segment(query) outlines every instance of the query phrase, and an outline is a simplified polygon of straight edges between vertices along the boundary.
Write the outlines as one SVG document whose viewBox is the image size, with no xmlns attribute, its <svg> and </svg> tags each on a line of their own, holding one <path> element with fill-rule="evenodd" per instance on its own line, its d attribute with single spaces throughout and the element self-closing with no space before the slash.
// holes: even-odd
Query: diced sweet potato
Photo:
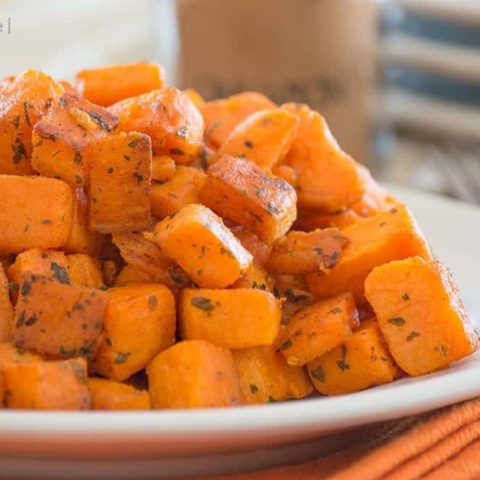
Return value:
<svg viewBox="0 0 480 480">
<path fill-rule="evenodd" d="M 9 340 L 13 325 L 13 319 L 14 315 L 12 303 L 10 297 L 10 291 L 9 286 L 10 286 L 3 267 L 0 263 L 0 342 L 4 342 Z"/>
<path fill-rule="evenodd" d="M 204 98 L 201 96 L 199 92 L 191 88 L 188 88 L 183 91 L 185 95 L 187 95 L 193 103 L 198 109 L 200 109 L 204 106 L 205 102 Z"/>
<path fill-rule="evenodd" d="M 179 264 L 199 286 L 209 288 L 222 288 L 230 285 L 244 273 L 252 261 L 252 257 L 243 247 L 233 234 L 226 228 L 221 219 L 210 210 L 202 205 L 192 204 L 185 207 L 172 217 L 168 217 L 156 225 L 152 239 L 165 253 Z"/>
<path fill-rule="evenodd" d="M 60 180 L 37 177 L 29 177 L 0 175 L 0 190 L 1 194 L 0 211 L 0 223 L 1 227 L 0 242 L 0 254 L 18 253 L 31 248 L 54 248 L 63 247 L 67 241 L 72 220 L 73 199 L 72 192 L 68 185 Z"/>
<path fill-rule="evenodd" d="M 160 219 L 164 218 L 175 213 L 188 204 L 199 203 L 199 194 L 205 185 L 206 181 L 206 174 L 201 170 L 196 168 L 184 166 L 178 166 L 172 179 L 164 183 L 153 183 L 151 190 L 151 201 L 152 213 Z"/>
<path fill-rule="evenodd" d="M 207 172 L 207 183 L 201 194 L 202 202 L 223 217 L 253 231 L 259 238 L 267 243 L 271 243 L 285 234 L 290 228 L 296 217 L 296 196 L 295 191 L 288 183 L 265 172 L 259 167 L 246 159 L 224 156 L 209 168 Z"/>
<path fill-rule="evenodd" d="M 20 285 L 19 296 L 15 311 L 15 323 L 12 335 L 12 343 L 21 348 L 31 349 L 41 354 L 65 358 L 79 357 L 92 358 L 96 351 L 102 331 L 104 310 L 106 306 L 107 298 L 104 292 L 79 286 L 68 284 L 66 278 L 59 281 L 28 274 Z"/>
<path fill-rule="evenodd" d="M 279 351 L 284 355 L 289 365 L 303 365 L 323 355 L 348 339 L 352 335 L 352 331 L 357 328 L 359 323 L 358 314 L 353 297 L 350 293 L 346 293 L 323 301 L 317 302 L 303 308 L 295 313 L 286 326 L 282 329 L 277 342 Z"/>
<path fill-rule="evenodd" d="M 349 243 L 343 251 L 339 262 L 327 273 L 309 274 L 308 279 L 311 292 L 318 297 L 329 297 L 345 291 L 352 291 L 358 301 L 363 301 L 364 282 L 366 277 L 374 267 L 390 261 L 417 255 L 427 259 L 432 255 L 429 248 L 413 217 L 407 207 L 398 204 L 395 208 L 364 219 L 343 230 L 344 235 L 349 239 Z"/>
<path fill-rule="evenodd" d="M 232 288 L 250 288 L 273 292 L 274 286 L 274 282 L 272 277 L 264 268 L 259 265 L 254 261 L 250 265 L 246 271 L 232 286 Z"/>
<path fill-rule="evenodd" d="M 32 150 L 32 128 L 50 108 L 56 105 L 64 92 L 63 87 L 46 74 L 32 70 L 28 70 L 5 84 L 0 93 L 2 106 L 0 110 L 0 174 L 27 175 L 34 173 L 30 161 Z M 1 193 L 4 189 L 0 188 Z"/>
<path fill-rule="evenodd" d="M 349 393 L 365 389 L 372 386 L 391 382 L 397 377 L 397 368 L 385 344 L 375 319 L 363 322 L 360 326 L 347 341 L 330 352 L 311 362 L 307 366 L 310 377 L 316 389 L 324 395 L 335 395 Z"/>
<path fill-rule="evenodd" d="M 149 226 L 151 221 L 150 193 L 151 177 L 151 142 L 149 136 L 134 132 L 127 134 L 123 133 L 112 135 L 98 140 L 91 144 L 85 156 L 91 167 L 89 193 L 89 212 L 90 228 L 101 233 L 122 232 L 140 230 Z"/>
<path fill-rule="evenodd" d="M 152 180 L 160 182 L 165 182 L 170 180 L 174 177 L 176 169 L 176 165 L 174 159 L 169 156 L 165 155 L 158 155 L 152 157 Z"/>
<path fill-rule="evenodd" d="M 5 403 L 8 408 L 21 409 L 50 410 L 85 410 L 90 408 L 90 395 L 86 381 L 87 376 L 85 359 L 72 359 L 63 361 L 48 362 L 44 361 L 21 363 L 6 363 L 3 367 L 3 371 L 5 386 Z"/>
<path fill-rule="evenodd" d="M 88 387 L 90 391 L 92 410 L 147 410 L 151 408 L 150 397 L 148 391 L 138 389 L 130 385 L 100 378 L 88 378 Z"/>
<path fill-rule="evenodd" d="M 218 152 L 219 156 L 226 155 L 246 158 L 261 167 L 271 168 L 284 158 L 291 146 L 298 129 L 299 120 L 297 116 L 284 109 L 278 108 L 259 111 L 250 115 L 233 130 L 221 146 Z"/>
<path fill-rule="evenodd" d="M 121 101 L 111 106 L 110 110 L 120 118 L 119 129 L 126 132 L 133 131 L 143 132 L 151 137 L 154 155 L 170 155 L 177 163 L 186 164 L 191 163 L 201 151 L 203 144 L 203 134 L 204 124 L 202 116 L 199 111 L 187 95 L 173 87 L 168 87 Z"/>
<path fill-rule="evenodd" d="M 312 211 L 300 210 L 296 221 L 293 227 L 294 229 L 309 232 L 321 228 L 336 228 L 343 229 L 353 224 L 362 218 L 361 216 L 351 209 L 347 209 L 334 213 L 319 213 Z"/>
<path fill-rule="evenodd" d="M 206 102 L 202 107 L 201 110 L 205 123 L 205 140 L 207 144 L 215 148 L 220 147 L 235 128 L 239 124 L 250 115 L 260 110 L 274 108 L 276 105 L 270 100 L 262 94 L 254 92 L 244 92 L 232 96 L 228 98 Z"/>
<path fill-rule="evenodd" d="M 59 104 L 51 109 L 33 128 L 32 140 L 33 144 L 32 161 L 32 167 L 43 176 L 47 177 L 58 178 L 66 182 L 74 188 L 82 187 L 86 183 L 89 167 L 84 156 L 85 149 L 93 142 L 104 137 L 115 128 L 118 123 L 118 118 L 107 110 L 75 96 L 70 94 L 65 94 L 60 100 Z"/>
<path fill-rule="evenodd" d="M 282 324 L 287 325 L 295 313 L 313 302 L 313 296 L 308 291 L 303 288 L 299 288 L 295 286 L 284 285 L 281 283 L 276 283 L 274 291 L 278 299 L 279 298 L 283 300 L 282 310 Z"/>
<path fill-rule="evenodd" d="M 104 286 L 100 261 L 85 254 L 73 254 L 68 255 L 69 273 L 70 279 L 72 284 L 85 286 L 91 288 L 103 288 Z"/>
<path fill-rule="evenodd" d="M 272 252 L 266 265 L 266 269 L 270 272 L 278 274 L 306 274 L 316 272 L 328 272 L 338 261 L 341 255 L 342 250 L 348 243 L 348 239 L 337 228 L 330 228 L 321 230 L 319 229 L 307 233 L 299 231 L 291 231 L 284 237 L 277 240 L 273 246 Z"/>
<path fill-rule="evenodd" d="M 216 345 L 231 348 L 244 348 L 263 345 L 271 345 L 278 334 L 281 318 L 281 302 L 268 292 L 257 289 L 239 289 L 219 290 L 197 289 L 185 289 L 182 293 L 179 305 L 179 328 L 180 336 L 184 339 L 206 340 Z"/>
<path fill-rule="evenodd" d="M 262 346 L 232 351 L 235 364 L 238 374 L 243 397 L 248 404 L 266 403 L 276 401 L 282 401 L 294 398 L 302 398 L 310 394 L 313 390 L 306 371 L 303 367 L 297 367 L 288 365 L 284 357 L 271 346 Z"/>
<path fill-rule="evenodd" d="M 318 113 L 311 110 L 308 106 L 299 104 L 287 104 L 283 107 L 300 118 L 300 126 L 291 148 L 284 161 L 285 164 L 293 168 L 297 173 L 298 177 L 297 184 L 298 202 L 299 206 L 315 208 L 327 212 L 334 212 L 348 207 L 362 198 L 365 190 L 364 180 L 358 164 L 347 154 L 341 150 L 330 131 L 324 118 Z"/>
<path fill-rule="evenodd" d="M 130 64 L 114 65 L 81 70 L 75 74 L 75 87 L 82 96 L 96 104 L 104 106 L 108 106 L 124 99 L 146 93 L 163 87 L 165 83 L 165 74 L 161 66 L 152 62 L 139 62 Z"/>
<path fill-rule="evenodd" d="M 263 242 L 252 232 L 243 227 L 236 226 L 231 228 L 232 233 L 238 238 L 246 250 L 250 252 L 253 255 L 254 259 L 260 266 L 264 267 L 270 255 L 273 246 Z"/>
<path fill-rule="evenodd" d="M 159 284 L 140 284 L 116 288 L 108 290 L 108 303 L 104 318 L 104 327 L 105 333 L 92 366 L 93 371 L 114 380 L 123 381 L 135 373 L 145 368 L 156 355 L 174 342 L 175 332 L 175 302 L 172 294 L 166 286 Z"/>
<path fill-rule="evenodd" d="M 415 376 L 431 372 L 444 367 L 457 360 L 474 352 L 478 347 L 478 336 L 473 327 L 464 308 L 456 288 L 447 270 L 438 262 L 427 262 L 419 256 L 398 261 L 393 261 L 375 268 L 365 280 L 365 293 L 377 316 L 379 324 L 387 342 L 389 349 L 398 365 L 410 375 Z"/>
<path fill-rule="evenodd" d="M 144 283 L 154 283 L 154 278 L 150 275 L 144 271 L 135 266 L 127 264 L 120 272 L 116 277 L 114 285 L 117 286 L 124 286 L 133 284 Z"/>
<path fill-rule="evenodd" d="M 228 349 L 221 348 L 204 341 L 185 341 L 180 342 L 157 355 L 147 368 L 150 394 L 153 408 L 200 408 L 233 406 L 241 404 L 241 394 L 238 377 L 231 353 Z"/>
</svg>

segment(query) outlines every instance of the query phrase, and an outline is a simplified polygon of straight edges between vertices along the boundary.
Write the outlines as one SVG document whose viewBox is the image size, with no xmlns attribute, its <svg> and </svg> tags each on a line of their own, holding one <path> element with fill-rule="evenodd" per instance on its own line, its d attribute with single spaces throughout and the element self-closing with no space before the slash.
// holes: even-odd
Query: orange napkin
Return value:
<svg viewBox="0 0 480 480">
<path fill-rule="evenodd" d="M 431 480 L 457 480 L 480 479 L 480 399 L 476 399 L 426 415 L 401 420 L 381 438 L 375 438 L 367 445 L 360 448 L 344 450 L 333 455 L 303 464 L 231 476 L 209 477 L 202 480 L 374 480 L 412 480 L 416 479 Z"/>
</svg>

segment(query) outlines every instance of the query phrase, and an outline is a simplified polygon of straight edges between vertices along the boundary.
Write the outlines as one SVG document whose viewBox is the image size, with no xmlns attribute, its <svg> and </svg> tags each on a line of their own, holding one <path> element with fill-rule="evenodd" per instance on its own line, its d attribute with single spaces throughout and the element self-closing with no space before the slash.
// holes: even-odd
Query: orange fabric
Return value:
<svg viewBox="0 0 480 480">
<path fill-rule="evenodd" d="M 346 450 L 305 464 L 230 476 L 210 477 L 202 480 L 354 480 L 444 480 L 480 480 L 480 399 L 476 399 L 426 415 L 401 420 L 380 437 L 372 438 L 370 444 L 363 442 L 361 448 Z"/>
</svg>

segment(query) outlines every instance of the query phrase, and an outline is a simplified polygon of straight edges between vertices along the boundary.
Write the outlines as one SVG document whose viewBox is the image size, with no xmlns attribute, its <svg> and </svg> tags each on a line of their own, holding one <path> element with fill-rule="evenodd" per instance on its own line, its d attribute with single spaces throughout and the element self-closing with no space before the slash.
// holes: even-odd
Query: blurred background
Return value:
<svg viewBox="0 0 480 480">
<path fill-rule="evenodd" d="M 371 168 L 376 176 L 382 180 L 432 191 L 474 203 L 480 203 L 480 1 L 476 0 L 100 0 L 0 0 L 0 77 L 29 68 L 42 69 L 59 78 L 69 79 L 81 67 L 154 58 L 167 68 L 169 82 L 182 87 L 193 87 L 207 98 L 223 97 L 245 89 L 262 91 L 278 102 L 290 100 L 310 103 L 324 114 L 344 149 Z"/>
</svg>

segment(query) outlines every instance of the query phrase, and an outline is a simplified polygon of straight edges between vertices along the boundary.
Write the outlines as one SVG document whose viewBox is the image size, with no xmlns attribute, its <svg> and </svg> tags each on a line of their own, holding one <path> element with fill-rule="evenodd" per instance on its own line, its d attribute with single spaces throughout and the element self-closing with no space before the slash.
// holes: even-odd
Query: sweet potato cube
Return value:
<svg viewBox="0 0 480 480">
<path fill-rule="evenodd" d="M 104 318 L 104 327 L 105 333 L 92 366 L 93 371 L 113 380 L 122 381 L 139 371 L 144 369 L 157 354 L 168 347 L 174 342 L 176 317 L 174 297 L 166 286 L 159 284 L 140 284 L 110 289 L 107 294 L 109 299 Z"/>
<path fill-rule="evenodd" d="M 7 408 L 20 409 L 51 410 L 85 410 L 90 408 L 90 395 L 86 381 L 87 376 L 85 359 L 76 359 L 49 362 L 45 361 L 18 363 L 6 363 L 3 367 L 3 371 L 5 386 L 5 403 Z"/>
<path fill-rule="evenodd" d="M 152 180 L 160 182 L 165 182 L 170 180 L 174 177 L 176 169 L 176 165 L 174 159 L 166 155 L 152 156 Z"/>
<path fill-rule="evenodd" d="M 205 122 L 205 142 L 214 148 L 220 147 L 235 128 L 239 124 L 250 115 L 260 110 L 275 108 L 276 106 L 272 101 L 262 94 L 254 92 L 244 92 L 226 98 L 207 102 L 200 108 Z"/>
<path fill-rule="evenodd" d="M 273 292 L 274 288 L 274 282 L 273 278 L 264 268 L 259 265 L 254 261 L 250 265 L 246 271 L 232 286 L 232 288 L 250 288 L 257 289 L 270 292 Z"/>
<path fill-rule="evenodd" d="M 230 230 L 226 228 L 221 219 L 209 209 L 200 204 L 192 204 L 185 207 L 172 217 L 168 217 L 156 225 L 152 239 L 165 253 L 179 264 L 199 286 L 207 288 L 222 288 L 231 284 L 244 273 L 252 261 L 252 257 L 243 247 Z"/>
<path fill-rule="evenodd" d="M 238 377 L 231 353 L 228 349 L 221 348 L 204 341 L 197 340 L 180 342 L 157 355 L 147 368 L 150 394 L 153 408 L 201 408 L 234 406 L 241 404 L 241 394 Z"/>
<path fill-rule="evenodd" d="M 49 279 L 35 275 L 28 275 L 23 278 L 19 291 L 19 296 L 15 310 L 15 323 L 12 335 L 12 341 L 17 347 L 31 349 L 41 354 L 65 358 L 79 357 L 92 358 L 96 351 L 102 331 L 103 321 L 103 314 L 106 306 L 107 298 L 104 292 Z"/>
<path fill-rule="evenodd" d="M 232 233 L 238 238 L 246 250 L 250 252 L 253 256 L 255 261 L 261 266 L 264 267 L 271 253 L 272 246 L 262 241 L 252 232 L 243 227 L 236 226 L 231 228 Z"/>
<path fill-rule="evenodd" d="M 122 269 L 115 279 L 114 286 L 124 286 L 133 284 L 144 283 L 154 283 L 155 279 L 150 275 L 144 271 L 135 266 L 126 264 Z"/>
<path fill-rule="evenodd" d="M 426 261 L 418 256 L 385 264 L 374 269 L 367 278 L 365 284 L 365 293 L 378 319 L 379 325 L 394 359 L 404 371 L 413 376 L 425 374 L 444 367 L 454 361 L 473 353 L 478 347 L 478 337 L 463 306 L 456 287 L 452 280 L 448 271 L 438 262 Z"/>
<path fill-rule="evenodd" d="M 242 289 L 220 290 L 196 289 L 185 289 L 182 293 L 179 304 L 179 332 L 182 339 L 205 340 L 219 346 L 230 348 L 244 348 L 263 345 L 271 345 L 278 334 L 281 318 L 281 302 L 270 293 L 259 289 Z"/>
<path fill-rule="evenodd" d="M 286 182 L 269 174 L 253 163 L 243 158 L 223 156 L 207 170 L 207 184 L 201 194 L 202 202 L 224 218 L 228 219 L 254 232 L 262 240 L 267 243 L 271 243 L 285 234 L 290 228 L 296 217 L 296 197 L 295 190 Z"/>
<path fill-rule="evenodd" d="M 149 135 L 152 139 L 153 155 L 170 155 L 177 163 L 186 164 L 193 162 L 203 147 L 203 138 L 204 122 L 200 112 L 187 95 L 173 87 L 167 87 L 121 101 L 111 106 L 110 111 L 119 116 L 120 120 L 119 130 L 127 132 L 136 131 Z"/>
<path fill-rule="evenodd" d="M 204 99 L 199 92 L 194 89 L 190 88 L 188 88 L 183 91 L 185 95 L 187 95 L 197 108 L 200 109 L 205 105 L 205 101 Z"/>
<path fill-rule="evenodd" d="M 10 297 L 10 286 L 3 267 L 0 263 L 0 342 L 4 342 L 9 340 L 13 325 L 13 321 L 14 315 L 12 303 Z"/>
<path fill-rule="evenodd" d="M 2 105 L 0 112 L 0 174 L 23 175 L 32 175 L 34 171 L 30 163 L 32 151 L 32 128 L 50 108 L 54 107 L 64 93 L 63 87 L 49 76 L 41 72 L 29 70 L 9 81 L 3 83 L 3 88 L 0 89 L 0 98 Z M 4 189 L 0 188 L 1 193 Z"/>
<path fill-rule="evenodd" d="M 286 157 L 284 163 L 294 169 L 297 174 L 297 189 L 299 206 L 313 208 L 331 213 L 348 207 L 362 198 L 365 190 L 364 179 L 359 165 L 347 154 L 341 150 L 330 131 L 324 118 L 318 113 L 311 110 L 308 106 L 299 104 L 288 104 L 283 107 L 300 118 L 300 123 L 298 132 Z"/>
<path fill-rule="evenodd" d="M 367 276 L 373 268 L 393 260 L 401 259 L 417 255 L 427 259 L 431 256 L 429 248 L 421 232 L 408 208 L 402 205 L 398 205 L 392 209 L 364 219 L 343 230 L 343 234 L 348 238 L 349 242 L 343 251 L 339 261 L 328 273 L 321 273 L 311 274 L 307 277 L 311 292 L 318 297 L 329 297 L 345 291 L 352 291 L 358 301 L 363 301 L 364 283 Z"/>
<path fill-rule="evenodd" d="M 92 410 L 147 410 L 151 408 L 150 397 L 148 391 L 139 389 L 127 384 L 100 378 L 88 378 L 88 385 L 91 397 Z"/>
<path fill-rule="evenodd" d="M 307 366 L 310 377 L 316 389 L 324 395 L 335 395 L 349 393 L 365 389 L 372 386 L 391 382 L 397 377 L 397 368 L 386 346 L 375 319 L 363 322 L 360 326 L 346 342 L 321 357 L 310 362 Z"/>
<path fill-rule="evenodd" d="M 165 82 L 165 74 L 161 66 L 152 62 L 139 62 L 130 64 L 114 65 L 81 70 L 75 74 L 75 87 L 82 96 L 94 103 L 98 105 L 107 106 L 111 105 L 121 100 L 148 92 L 162 87 Z"/>
<path fill-rule="evenodd" d="M 72 220 L 72 209 L 73 199 L 71 190 L 67 184 L 59 180 L 36 177 L 29 177 L 0 175 L 0 190 L 1 194 L 0 211 L 0 255 L 18 253 L 31 248 L 57 248 L 62 247 L 66 244 Z"/>
<path fill-rule="evenodd" d="M 279 281 L 277 276 L 274 290 L 277 298 L 281 298 L 283 302 L 282 307 L 282 325 L 287 325 L 295 313 L 301 309 L 311 304 L 314 300 L 312 295 L 305 288 L 300 288 L 297 286 L 284 285 Z"/>
<path fill-rule="evenodd" d="M 151 142 L 148 136 L 134 132 L 126 134 L 122 133 L 108 136 L 91 144 L 86 157 L 91 167 L 89 193 L 89 210 L 90 228 L 101 233 L 124 232 L 143 229 L 149 226 L 151 221 L 150 193 L 151 177 Z"/>
<path fill-rule="evenodd" d="M 282 108 L 277 108 L 258 111 L 250 115 L 233 130 L 218 151 L 218 155 L 230 155 L 236 157 L 243 157 L 262 167 L 271 168 L 284 158 L 291 146 L 297 132 L 299 121 L 297 116 Z"/>
<path fill-rule="evenodd" d="M 334 227 L 339 229 L 343 229 L 362 219 L 363 218 L 351 209 L 347 209 L 333 213 L 319 213 L 314 211 L 304 210 L 299 210 L 298 217 L 293 227 L 294 229 L 309 232 L 313 230 Z"/>
<path fill-rule="evenodd" d="M 299 274 L 303 275 L 314 272 L 328 272 L 338 261 L 341 255 L 342 250 L 348 243 L 348 238 L 335 228 L 329 228 L 327 229 L 318 229 L 307 233 L 299 231 L 290 231 L 286 236 L 279 239 L 274 243 L 272 252 L 267 263 L 266 268 L 269 272 L 280 274 Z"/>
<path fill-rule="evenodd" d="M 261 346 L 232 351 L 233 357 L 238 374 L 243 397 L 248 404 L 266 403 L 274 401 L 282 401 L 294 398 L 304 398 L 314 391 L 305 368 L 288 365 L 284 357 L 271 346 Z"/>
<path fill-rule="evenodd" d="M 206 181 L 206 174 L 201 170 L 196 168 L 184 166 L 178 166 L 172 179 L 164 183 L 153 183 L 151 190 L 151 201 L 152 213 L 160 219 L 164 218 L 175 213 L 188 204 L 199 203 L 199 194 L 205 185 Z"/>
<path fill-rule="evenodd" d="M 104 286 L 100 261 L 97 259 L 84 254 L 73 254 L 68 255 L 69 275 L 71 283 L 75 285 L 80 285 L 91 288 L 103 288 Z"/>
<path fill-rule="evenodd" d="M 290 365 L 304 365 L 331 350 L 351 337 L 353 330 L 358 327 L 359 321 L 358 314 L 353 297 L 350 293 L 345 293 L 335 297 L 314 303 L 303 308 L 295 313 L 286 326 L 282 329 L 277 342 L 279 351 L 283 354 Z"/>
<path fill-rule="evenodd" d="M 43 176 L 47 177 L 58 178 L 66 182 L 74 188 L 82 187 L 86 182 L 89 167 L 84 156 L 85 149 L 93 142 L 113 131 L 118 122 L 118 118 L 107 110 L 75 96 L 70 94 L 65 94 L 61 99 L 59 104 L 51 109 L 33 128 L 32 140 L 33 144 L 32 161 L 32 167 Z"/>
</svg>

